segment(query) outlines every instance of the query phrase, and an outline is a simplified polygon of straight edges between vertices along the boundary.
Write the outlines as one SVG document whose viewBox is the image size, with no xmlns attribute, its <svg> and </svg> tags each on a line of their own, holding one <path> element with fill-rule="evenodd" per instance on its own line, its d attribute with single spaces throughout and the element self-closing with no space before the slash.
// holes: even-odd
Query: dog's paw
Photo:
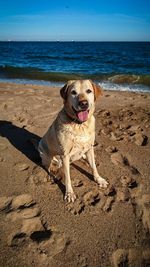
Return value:
<svg viewBox="0 0 150 267">
<path fill-rule="evenodd" d="M 66 192 L 65 197 L 65 199 L 68 203 L 73 202 L 76 200 L 76 194 L 75 196 L 74 192 Z"/>
<path fill-rule="evenodd" d="M 98 184 L 100 188 L 107 188 L 108 184 L 108 183 L 104 178 L 100 177 L 96 177 L 95 180 Z"/>
</svg>

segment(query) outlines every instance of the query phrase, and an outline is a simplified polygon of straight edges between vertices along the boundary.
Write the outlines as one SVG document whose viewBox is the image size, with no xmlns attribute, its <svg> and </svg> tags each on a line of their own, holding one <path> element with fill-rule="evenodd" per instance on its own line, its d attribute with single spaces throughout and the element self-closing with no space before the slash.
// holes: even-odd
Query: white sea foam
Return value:
<svg viewBox="0 0 150 267">
<path fill-rule="evenodd" d="M 150 87 L 145 85 L 137 84 L 117 84 L 106 81 L 107 82 L 99 82 L 98 84 L 105 90 L 121 91 L 137 92 L 149 92 L 150 94 Z"/>
</svg>

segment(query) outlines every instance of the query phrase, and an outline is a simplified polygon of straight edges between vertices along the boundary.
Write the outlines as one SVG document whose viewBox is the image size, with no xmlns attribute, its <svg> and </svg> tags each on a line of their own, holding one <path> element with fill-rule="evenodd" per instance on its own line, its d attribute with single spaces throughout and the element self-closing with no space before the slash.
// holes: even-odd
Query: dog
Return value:
<svg viewBox="0 0 150 267">
<path fill-rule="evenodd" d="M 63 99 L 64 104 L 62 109 L 59 113 L 57 117 L 39 143 L 38 148 L 39 153 L 42 160 L 42 165 L 48 170 L 53 159 L 57 161 L 56 156 L 59 156 L 61 160 L 65 178 L 65 184 L 66 188 L 65 199 L 69 202 L 74 202 L 76 198 L 71 184 L 70 171 L 70 163 L 80 159 L 86 156 L 88 162 L 92 169 L 93 173 L 94 179 L 100 187 L 105 188 L 107 187 L 108 183 L 105 179 L 99 176 L 96 166 L 94 156 L 94 149 L 93 149 L 95 138 L 95 119 L 93 114 L 95 109 L 95 102 L 98 97 L 102 95 L 102 91 L 101 87 L 95 84 L 90 80 L 71 80 L 66 83 L 64 87 L 60 89 L 60 94 Z"/>
</svg>

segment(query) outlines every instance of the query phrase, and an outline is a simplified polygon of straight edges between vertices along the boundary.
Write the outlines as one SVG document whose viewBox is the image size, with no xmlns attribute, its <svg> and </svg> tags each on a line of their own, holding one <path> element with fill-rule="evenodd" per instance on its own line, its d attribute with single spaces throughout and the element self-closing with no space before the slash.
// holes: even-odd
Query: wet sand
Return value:
<svg viewBox="0 0 150 267">
<path fill-rule="evenodd" d="M 96 162 L 99 173 L 109 181 L 109 187 L 105 190 L 99 190 L 92 177 L 90 167 L 83 160 L 75 162 L 71 167 L 71 177 L 74 190 L 78 197 L 77 201 L 73 204 L 66 204 L 63 198 L 65 190 L 64 181 L 59 172 L 54 179 L 49 177 L 45 171 L 40 165 L 39 156 L 30 142 L 33 137 L 39 139 L 45 132 L 56 116 L 63 103 L 59 93 L 59 88 L 54 88 L 32 85 L 21 85 L 5 83 L 0 83 L 0 171 L 1 175 L 0 186 L 0 266 L 10 267 L 19 266 L 78 267 L 99 267 L 122 266 L 137 267 L 150 266 L 150 239 L 149 235 L 150 229 L 150 93 L 138 93 L 105 91 L 103 97 L 98 100 L 95 113 L 96 121 L 96 137 L 95 148 Z"/>
</svg>

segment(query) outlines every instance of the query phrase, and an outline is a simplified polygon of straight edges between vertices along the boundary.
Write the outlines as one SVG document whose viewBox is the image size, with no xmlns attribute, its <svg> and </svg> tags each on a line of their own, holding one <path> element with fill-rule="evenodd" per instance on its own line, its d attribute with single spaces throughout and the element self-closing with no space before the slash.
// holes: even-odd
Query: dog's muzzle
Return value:
<svg viewBox="0 0 150 267">
<path fill-rule="evenodd" d="M 87 100 L 81 100 L 83 101 L 79 101 L 78 104 L 78 110 L 77 110 L 73 108 L 74 111 L 78 120 L 78 121 L 83 122 L 87 121 L 88 119 L 89 109 L 89 105 Z"/>
</svg>

